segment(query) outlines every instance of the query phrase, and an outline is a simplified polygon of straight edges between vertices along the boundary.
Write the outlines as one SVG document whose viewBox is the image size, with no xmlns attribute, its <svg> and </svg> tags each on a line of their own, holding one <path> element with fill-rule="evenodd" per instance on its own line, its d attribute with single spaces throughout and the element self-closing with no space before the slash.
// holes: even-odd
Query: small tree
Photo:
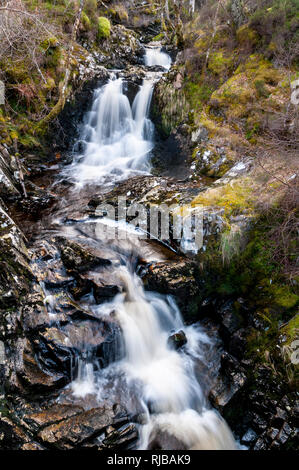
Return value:
<svg viewBox="0 0 299 470">
<path fill-rule="evenodd" d="M 71 56 L 73 51 L 78 29 L 84 5 L 85 0 L 80 0 L 79 6 L 77 12 L 71 35 L 70 48 L 67 55 L 67 59 L 64 78 L 60 88 L 59 98 L 56 104 L 50 112 L 45 118 L 41 120 L 37 127 L 37 130 L 43 130 L 61 111 L 64 107 L 66 101 L 67 93 L 67 88 L 69 83 L 71 71 Z"/>
</svg>

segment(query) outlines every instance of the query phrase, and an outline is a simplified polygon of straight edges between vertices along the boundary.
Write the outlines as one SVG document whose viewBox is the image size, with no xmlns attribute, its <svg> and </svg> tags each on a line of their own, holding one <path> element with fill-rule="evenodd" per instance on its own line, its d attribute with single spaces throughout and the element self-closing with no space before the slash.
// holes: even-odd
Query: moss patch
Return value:
<svg viewBox="0 0 299 470">
<path fill-rule="evenodd" d="M 111 32 L 111 27 L 109 19 L 105 17 L 99 17 L 98 20 L 98 34 L 97 32 L 98 39 L 105 39 L 109 37 Z"/>
<path fill-rule="evenodd" d="M 195 205 L 199 204 L 205 206 L 215 206 L 223 208 L 227 217 L 239 215 L 241 213 L 252 213 L 253 209 L 253 197 L 251 196 L 252 186 L 250 179 L 241 179 L 243 180 L 236 181 L 230 184 L 210 189 L 196 197 L 191 203 Z"/>
</svg>

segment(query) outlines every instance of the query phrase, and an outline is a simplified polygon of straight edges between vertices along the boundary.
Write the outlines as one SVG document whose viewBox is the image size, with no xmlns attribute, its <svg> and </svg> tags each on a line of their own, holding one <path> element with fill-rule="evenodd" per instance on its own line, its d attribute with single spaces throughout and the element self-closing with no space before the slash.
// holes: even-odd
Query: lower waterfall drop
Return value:
<svg viewBox="0 0 299 470">
<path fill-rule="evenodd" d="M 109 399 L 125 404 L 133 415 L 141 413 L 143 424 L 139 425 L 139 449 L 172 449 L 176 448 L 216 450 L 237 448 L 234 439 L 226 423 L 217 412 L 210 407 L 196 374 L 196 366 L 200 361 L 204 361 L 204 348 L 212 345 L 211 340 L 198 325 L 185 326 L 178 308 L 172 299 L 153 292 L 145 292 L 140 279 L 136 274 L 132 274 L 130 269 L 122 266 L 118 274 L 124 286 L 124 292 L 117 295 L 111 302 L 92 307 L 98 316 L 114 315 L 120 325 L 123 337 L 121 359 L 115 361 L 113 356 L 107 368 L 95 370 L 91 361 L 80 360 L 76 379 L 70 385 L 75 397 L 83 398 L 95 394 L 99 401 Z M 186 344 L 178 352 L 168 340 L 173 333 L 183 330 L 186 336 Z"/>
<path fill-rule="evenodd" d="M 121 326 L 124 337 L 125 347 L 125 357 L 121 364 L 129 384 L 139 384 L 140 400 L 146 409 L 147 421 L 140 429 L 139 449 L 146 449 L 159 447 L 159 436 L 163 433 L 173 438 L 187 449 L 234 449 L 235 445 L 233 436 L 225 422 L 207 403 L 195 373 L 195 361 L 202 356 L 201 346 L 210 342 L 206 334 L 195 326 L 184 326 L 179 310 L 174 303 L 170 306 L 164 298 L 153 293 L 145 293 L 139 279 L 128 272 L 122 275 L 126 292 L 123 302 L 116 307 L 116 314 Z M 184 329 L 187 340 L 184 349 L 179 352 L 169 345 L 168 339 L 171 333 Z"/>
</svg>

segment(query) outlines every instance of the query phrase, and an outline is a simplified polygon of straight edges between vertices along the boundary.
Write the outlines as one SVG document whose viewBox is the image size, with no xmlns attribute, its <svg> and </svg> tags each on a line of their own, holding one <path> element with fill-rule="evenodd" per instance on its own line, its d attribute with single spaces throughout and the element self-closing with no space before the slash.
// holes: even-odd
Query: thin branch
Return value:
<svg viewBox="0 0 299 470">
<path fill-rule="evenodd" d="M 28 11 L 22 10 L 21 10 L 9 7 L 0 7 L 0 12 L 2 11 L 6 11 L 15 13 L 19 13 L 29 17 L 35 21 L 38 24 L 51 36 L 55 36 L 55 34 L 46 28 L 42 21 L 38 19 L 35 15 L 27 12 Z M 60 45 L 59 41 L 57 41 Z"/>
</svg>

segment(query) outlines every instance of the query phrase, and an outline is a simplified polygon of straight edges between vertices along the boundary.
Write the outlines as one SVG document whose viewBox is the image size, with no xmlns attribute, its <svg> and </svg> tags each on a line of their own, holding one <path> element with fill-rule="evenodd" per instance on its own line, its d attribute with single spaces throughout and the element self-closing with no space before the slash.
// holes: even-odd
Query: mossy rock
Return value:
<svg viewBox="0 0 299 470">
<path fill-rule="evenodd" d="M 40 47 L 45 51 L 49 49 L 50 48 L 55 48 L 59 46 L 59 42 L 58 42 L 57 38 L 53 37 L 49 37 L 47 38 L 41 42 Z"/>
<path fill-rule="evenodd" d="M 252 184 L 250 178 L 243 178 L 223 186 L 209 188 L 207 191 L 199 194 L 192 202 L 192 204 L 199 204 L 208 207 L 218 207 L 224 209 L 225 217 L 230 217 L 231 215 L 236 216 L 243 213 L 249 215 L 254 213 L 254 199 L 252 193 Z"/>
<path fill-rule="evenodd" d="M 269 288 L 269 293 L 274 297 L 274 301 L 277 306 L 287 310 L 293 309 L 295 307 L 299 304 L 299 296 L 297 295 L 293 292 L 287 286 L 279 285 L 271 285 Z"/>
<path fill-rule="evenodd" d="M 233 165 L 233 161 L 230 156 L 228 152 L 220 154 L 216 152 L 213 148 L 209 149 L 205 148 L 195 148 L 192 155 L 193 160 L 195 163 L 196 172 L 202 175 L 208 176 L 212 178 L 219 178 L 225 174 Z"/>
<path fill-rule="evenodd" d="M 109 19 L 105 17 L 99 17 L 98 20 L 98 35 L 97 33 L 98 39 L 107 39 L 109 36 L 110 38 L 111 29 L 111 25 Z"/>
<path fill-rule="evenodd" d="M 282 331 L 286 336 L 286 342 L 285 340 L 286 345 L 290 345 L 293 341 L 298 340 L 299 340 L 299 314 L 296 314 L 287 324 L 287 325 L 283 327 Z"/>
<path fill-rule="evenodd" d="M 223 51 L 218 51 L 211 54 L 209 59 L 208 68 L 211 71 L 216 75 L 221 75 L 230 71 L 228 70 L 232 67 L 233 63 L 233 56 L 227 57 L 225 56 Z"/>
<path fill-rule="evenodd" d="M 165 35 L 162 31 L 161 33 L 160 33 L 153 38 L 153 41 L 162 41 L 164 39 Z"/>
<path fill-rule="evenodd" d="M 248 79 L 246 73 L 241 73 L 235 75 L 229 79 L 226 83 L 215 92 L 213 94 L 211 98 L 221 102 L 224 105 L 244 105 L 250 102 L 253 102 L 255 98 L 252 85 Z"/>
<path fill-rule="evenodd" d="M 252 54 L 245 63 L 242 63 L 235 72 L 236 74 L 245 72 L 246 76 L 251 80 L 257 79 L 264 80 L 267 84 L 271 85 L 275 85 L 284 78 L 284 73 L 279 69 L 274 67 L 272 63 L 259 54 Z"/>
<path fill-rule="evenodd" d="M 81 17 L 81 23 L 85 31 L 90 31 L 92 27 L 91 22 L 89 18 L 85 12 L 83 10 Z"/>
</svg>

